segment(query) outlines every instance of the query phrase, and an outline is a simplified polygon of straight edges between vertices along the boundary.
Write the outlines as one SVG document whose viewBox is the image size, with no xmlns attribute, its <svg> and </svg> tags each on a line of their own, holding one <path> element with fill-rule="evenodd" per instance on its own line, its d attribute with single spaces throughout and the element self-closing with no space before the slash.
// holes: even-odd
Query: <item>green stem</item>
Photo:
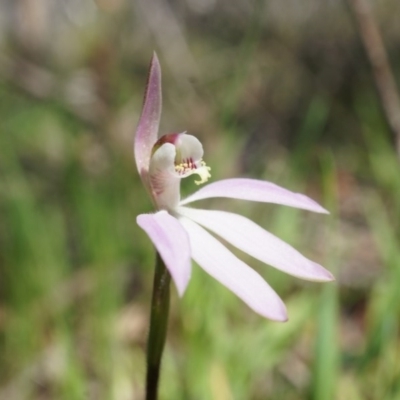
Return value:
<svg viewBox="0 0 400 400">
<path fill-rule="evenodd" d="M 153 286 L 153 290 L 150 320 L 150 326 L 147 347 L 147 365 L 146 388 L 146 400 L 157 400 L 158 385 L 160 372 L 161 360 L 166 337 L 169 310 L 170 284 L 171 277 L 162 260 L 159 254 L 157 254 Z"/>
</svg>

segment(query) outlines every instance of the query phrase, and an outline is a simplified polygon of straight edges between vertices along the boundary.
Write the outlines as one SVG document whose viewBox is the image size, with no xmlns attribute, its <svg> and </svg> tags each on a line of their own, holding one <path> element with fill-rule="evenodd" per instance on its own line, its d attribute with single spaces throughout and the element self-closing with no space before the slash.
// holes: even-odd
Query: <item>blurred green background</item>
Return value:
<svg viewBox="0 0 400 400">
<path fill-rule="evenodd" d="M 164 106 L 161 127 L 162 133 L 188 131 L 204 142 L 206 163 L 212 167 L 212 180 L 238 176 L 266 179 L 313 197 L 332 212 L 328 217 L 280 206 L 219 199 L 204 202 L 204 206 L 235 211 L 250 217 L 334 273 L 338 281 L 330 284 L 309 283 L 290 277 L 239 254 L 267 279 L 288 305 L 289 322 L 281 324 L 262 319 L 196 266 L 184 299 L 179 300 L 173 288 L 170 324 L 163 366 L 160 399 L 230 400 L 299 399 L 400 399 L 400 174 L 393 136 L 388 127 L 350 10 L 345 1 L 313 0 L 154 0 L 1 0 L 0 5 L 0 400 L 95 399 L 142 400 L 145 368 L 144 356 L 155 254 L 150 242 L 136 224 L 136 214 L 151 211 L 151 205 L 140 183 L 132 155 L 133 136 L 140 112 L 149 60 L 156 49 L 163 69 Z M 371 1 L 396 76 L 400 75 L 400 1 Z M 183 191 L 188 193 L 196 187 L 185 181 Z"/>
</svg>

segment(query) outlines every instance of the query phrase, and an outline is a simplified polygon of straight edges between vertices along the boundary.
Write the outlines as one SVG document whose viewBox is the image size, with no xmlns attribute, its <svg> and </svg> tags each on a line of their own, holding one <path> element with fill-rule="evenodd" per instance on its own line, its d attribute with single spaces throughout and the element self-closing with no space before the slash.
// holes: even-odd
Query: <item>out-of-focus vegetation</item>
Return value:
<svg viewBox="0 0 400 400">
<path fill-rule="evenodd" d="M 250 217 L 335 273 L 337 282 L 323 285 L 300 281 L 246 258 L 271 284 L 287 303 L 290 321 L 282 325 L 262 319 L 197 267 L 183 300 L 173 291 L 170 327 L 162 373 L 161 399 L 288 399 L 400 399 L 400 289 L 400 170 L 391 135 L 379 104 L 371 74 L 346 3 L 326 0 L 234 0 L 135 0 L 3 0 L 0 9 L 0 400 L 44 399 L 142 399 L 144 379 L 144 351 L 155 253 L 145 234 L 136 226 L 135 216 L 152 208 L 139 181 L 132 157 L 133 135 L 140 111 L 149 59 L 156 49 L 163 68 L 164 109 L 161 132 L 188 131 L 202 139 L 214 180 L 238 175 L 262 178 L 310 195 L 332 211 L 328 217 L 282 207 L 221 200 L 209 201 L 208 206 L 234 210 Z M 400 1 L 374 1 L 373 10 L 383 35 L 395 75 L 400 73 Z M 185 181 L 184 191 L 193 190 L 194 185 Z"/>
</svg>

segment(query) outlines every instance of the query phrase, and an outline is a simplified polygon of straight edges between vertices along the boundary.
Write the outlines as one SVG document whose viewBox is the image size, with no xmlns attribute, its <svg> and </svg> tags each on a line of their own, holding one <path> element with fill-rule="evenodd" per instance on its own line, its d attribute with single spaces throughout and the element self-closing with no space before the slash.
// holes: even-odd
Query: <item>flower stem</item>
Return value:
<svg viewBox="0 0 400 400">
<path fill-rule="evenodd" d="M 171 277 L 162 260 L 159 254 L 157 254 L 153 286 L 153 290 L 150 319 L 150 326 L 147 347 L 147 365 L 146 388 L 146 400 L 156 400 L 157 396 L 161 362 L 162 355 L 166 337 L 169 310 L 170 284 Z"/>
</svg>

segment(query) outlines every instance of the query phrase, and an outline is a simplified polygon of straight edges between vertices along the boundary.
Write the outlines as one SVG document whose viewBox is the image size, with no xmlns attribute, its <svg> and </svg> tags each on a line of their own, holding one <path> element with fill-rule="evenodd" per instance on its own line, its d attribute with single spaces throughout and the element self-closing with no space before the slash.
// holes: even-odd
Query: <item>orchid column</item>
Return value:
<svg viewBox="0 0 400 400">
<path fill-rule="evenodd" d="M 165 341 L 168 316 L 170 277 L 174 281 L 178 294 L 182 296 L 190 280 L 192 259 L 210 275 L 233 292 L 258 314 L 276 321 L 287 321 L 287 312 L 284 303 L 262 276 L 234 255 L 215 235 L 255 258 L 287 273 L 303 279 L 318 281 L 329 281 L 335 279 L 325 268 L 301 255 L 298 251 L 245 217 L 228 212 L 187 207 L 190 203 L 207 198 L 220 197 L 274 203 L 321 213 L 328 212 L 311 199 L 301 194 L 292 192 L 267 181 L 239 178 L 222 180 L 206 185 L 186 199 L 180 199 L 180 180 L 196 174 L 199 178 L 194 182 L 199 185 L 207 182 L 210 177 L 210 169 L 203 160 L 203 147 L 198 139 L 186 133 L 175 133 L 159 136 L 158 132 L 161 113 L 161 72 L 158 58 L 154 55 L 151 62 L 143 109 L 135 136 L 135 160 L 143 183 L 150 196 L 156 211 L 152 214 L 142 214 L 137 217 L 137 223 L 147 234 L 157 250 L 157 260 L 154 281 L 147 355 L 147 400 L 156 399 L 161 357 Z"/>
</svg>

